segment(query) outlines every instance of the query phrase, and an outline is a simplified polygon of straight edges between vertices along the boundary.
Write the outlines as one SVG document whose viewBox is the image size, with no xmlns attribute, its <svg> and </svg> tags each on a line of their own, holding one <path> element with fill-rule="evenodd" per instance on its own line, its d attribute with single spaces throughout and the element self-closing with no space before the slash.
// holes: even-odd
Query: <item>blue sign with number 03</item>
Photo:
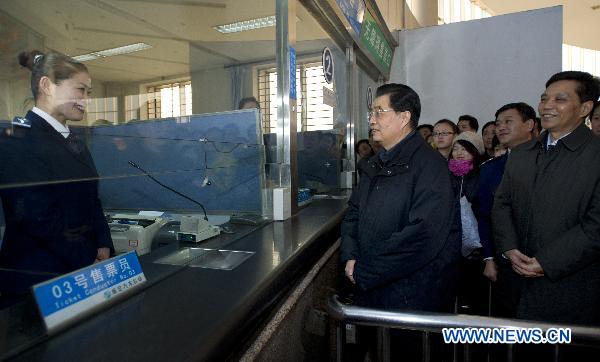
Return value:
<svg viewBox="0 0 600 362">
<path fill-rule="evenodd" d="M 107 303 L 116 297 L 137 288 L 146 281 L 136 253 L 133 251 L 126 254 L 120 255 L 39 284 L 33 287 L 34 296 L 43 319 L 49 331 L 57 328 L 102 305 Z"/>
</svg>

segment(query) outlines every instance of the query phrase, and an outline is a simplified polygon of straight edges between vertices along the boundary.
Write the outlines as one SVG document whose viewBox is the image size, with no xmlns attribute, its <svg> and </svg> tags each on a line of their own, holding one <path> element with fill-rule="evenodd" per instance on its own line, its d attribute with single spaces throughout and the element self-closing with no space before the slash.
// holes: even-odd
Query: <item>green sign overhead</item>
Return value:
<svg viewBox="0 0 600 362">
<path fill-rule="evenodd" d="M 360 37 L 360 43 L 369 53 L 379 65 L 389 73 L 393 54 L 393 50 L 387 42 L 381 30 L 369 12 L 370 11 L 365 11 Z"/>
</svg>

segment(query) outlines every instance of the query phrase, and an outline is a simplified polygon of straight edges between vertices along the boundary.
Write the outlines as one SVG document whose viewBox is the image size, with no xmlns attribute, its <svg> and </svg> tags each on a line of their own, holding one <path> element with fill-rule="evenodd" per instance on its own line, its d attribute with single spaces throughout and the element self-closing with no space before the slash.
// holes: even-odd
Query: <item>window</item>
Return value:
<svg viewBox="0 0 600 362">
<path fill-rule="evenodd" d="M 587 72 L 596 76 L 600 76 L 600 51 L 573 46 L 571 45 L 563 44 L 562 57 L 563 57 L 562 66 L 563 70 L 578 70 Z"/>
<path fill-rule="evenodd" d="M 446 24 L 463 21 L 485 18 L 492 16 L 480 3 L 474 0 L 438 0 L 438 24 Z"/>
<path fill-rule="evenodd" d="M 144 103 L 147 99 L 147 95 L 141 95 L 135 94 L 137 95 L 129 95 L 125 96 L 125 121 L 127 122 L 133 120 L 138 120 L 142 119 L 142 115 L 140 114 L 141 108 Z"/>
<path fill-rule="evenodd" d="M 191 81 L 179 82 L 147 87 L 148 97 L 148 119 L 183 116 L 192 114 L 192 98 Z"/>
<path fill-rule="evenodd" d="M 297 96 L 297 126 L 299 131 L 327 130 L 333 128 L 333 107 L 323 103 L 323 87 L 333 90 L 333 86 L 325 82 L 321 63 L 305 63 L 298 64 L 296 72 Z M 258 97 L 263 118 L 263 129 L 264 133 L 275 133 L 277 125 L 277 75 L 275 67 L 266 69 L 259 70 L 258 75 L 259 92 Z"/>
<path fill-rule="evenodd" d="M 87 108 L 87 112 L 86 119 L 89 124 L 98 124 L 102 122 L 107 121 L 114 124 L 117 123 L 118 117 L 118 110 L 117 97 L 109 97 L 107 98 L 94 98 L 90 99 Z"/>
</svg>

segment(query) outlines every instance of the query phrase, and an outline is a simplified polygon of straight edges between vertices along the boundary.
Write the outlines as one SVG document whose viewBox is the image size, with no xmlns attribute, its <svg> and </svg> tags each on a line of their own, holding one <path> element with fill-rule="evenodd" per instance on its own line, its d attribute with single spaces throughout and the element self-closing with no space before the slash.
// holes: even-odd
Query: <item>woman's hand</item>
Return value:
<svg viewBox="0 0 600 362">
<path fill-rule="evenodd" d="M 98 252 L 95 260 L 94 263 L 97 263 L 109 258 L 110 256 L 110 249 L 108 248 L 98 248 Z"/>
</svg>

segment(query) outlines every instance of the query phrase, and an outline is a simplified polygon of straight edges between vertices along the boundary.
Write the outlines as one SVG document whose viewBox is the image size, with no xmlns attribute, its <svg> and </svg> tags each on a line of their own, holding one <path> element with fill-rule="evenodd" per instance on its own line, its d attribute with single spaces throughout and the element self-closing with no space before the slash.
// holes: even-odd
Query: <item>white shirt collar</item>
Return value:
<svg viewBox="0 0 600 362">
<path fill-rule="evenodd" d="M 546 147 L 547 146 L 551 145 L 556 146 L 558 141 L 563 138 L 569 135 L 572 132 L 567 133 L 559 138 L 555 140 L 552 136 L 551 133 L 548 132 L 547 143 Z"/>
<path fill-rule="evenodd" d="M 42 118 L 66 139 L 70 135 L 70 131 L 67 125 L 64 125 L 58 121 L 52 116 L 46 112 L 34 106 L 31 111 L 35 113 Z"/>
</svg>

